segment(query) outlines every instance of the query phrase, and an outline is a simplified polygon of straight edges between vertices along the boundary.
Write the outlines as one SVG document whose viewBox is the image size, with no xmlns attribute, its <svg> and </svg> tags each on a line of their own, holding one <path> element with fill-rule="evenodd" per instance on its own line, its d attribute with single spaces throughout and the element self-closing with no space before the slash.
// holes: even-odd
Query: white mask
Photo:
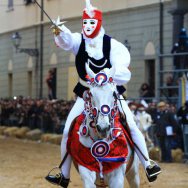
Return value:
<svg viewBox="0 0 188 188">
<path fill-rule="evenodd" d="M 84 19 L 83 22 L 83 30 L 86 36 L 88 37 L 92 35 L 95 31 L 98 23 L 98 20 L 96 19 Z"/>
</svg>

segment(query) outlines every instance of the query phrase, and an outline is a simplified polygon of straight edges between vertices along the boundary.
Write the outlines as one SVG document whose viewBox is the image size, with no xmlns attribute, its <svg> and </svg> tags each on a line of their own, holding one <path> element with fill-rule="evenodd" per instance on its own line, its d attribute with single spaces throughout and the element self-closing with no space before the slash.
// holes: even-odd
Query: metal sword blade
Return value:
<svg viewBox="0 0 188 188">
<path fill-rule="evenodd" d="M 35 0 L 33 0 L 41 10 L 42 12 L 43 10 L 43 12 L 48 18 L 53 25 L 56 26 L 56 25 L 52 20 L 50 17 L 39 3 Z"/>
</svg>

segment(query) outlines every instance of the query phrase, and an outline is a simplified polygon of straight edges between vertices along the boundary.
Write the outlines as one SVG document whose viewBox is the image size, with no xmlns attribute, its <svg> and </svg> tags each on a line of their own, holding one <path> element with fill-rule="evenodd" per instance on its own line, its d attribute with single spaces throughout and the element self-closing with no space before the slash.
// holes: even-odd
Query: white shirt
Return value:
<svg viewBox="0 0 188 188">
<path fill-rule="evenodd" d="M 146 132 L 148 129 L 152 124 L 152 119 L 150 114 L 149 114 L 145 111 L 141 112 L 141 113 L 139 112 L 138 111 L 136 116 L 138 121 L 137 122 L 139 128 L 142 132 Z"/>
<path fill-rule="evenodd" d="M 128 67 L 130 63 L 130 55 L 126 47 L 121 43 L 114 39 L 111 39 L 111 43 L 110 58 L 111 65 L 115 67 L 115 73 L 113 78 L 117 85 L 121 85 L 125 84 L 129 81 L 131 77 L 131 73 L 128 68 Z M 81 42 L 81 34 L 79 33 L 72 33 L 68 28 L 63 25 L 64 26 L 61 26 L 62 31 L 59 36 L 55 36 L 55 41 L 58 46 L 67 51 L 71 51 L 74 55 L 77 55 Z M 103 37 L 105 33 L 105 31 L 102 26 L 101 29 L 99 33 L 96 37 L 92 39 L 88 38 L 84 35 L 85 43 L 86 50 L 89 56 L 92 57 L 97 60 L 103 58 Z"/>
</svg>

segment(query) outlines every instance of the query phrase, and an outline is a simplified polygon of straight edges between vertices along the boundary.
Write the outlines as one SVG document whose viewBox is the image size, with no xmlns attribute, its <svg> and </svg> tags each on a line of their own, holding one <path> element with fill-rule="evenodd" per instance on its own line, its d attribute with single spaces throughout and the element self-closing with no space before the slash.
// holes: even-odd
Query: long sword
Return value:
<svg viewBox="0 0 188 188">
<path fill-rule="evenodd" d="M 38 0 L 33 0 L 41 10 L 47 17 L 49 19 L 53 26 L 50 28 L 56 27 L 60 29 L 60 30 L 62 29 L 58 26 L 60 26 L 66 22 L 67 21 L 63 21 L 61 22 L 59 17 L 58 16 L 58 20 L 55 24 L 54 22 L 46 12 L 43 8 L 37 1 Z"/>
<path fill-rule="evenodd" d="M 48 18 L 53 25 L 56 26 L 57 26 L 46 12 L 42 7 L 37 1 L 38 0 L 33 0 L 38 6 L 41 10 Z"/>
</svg>

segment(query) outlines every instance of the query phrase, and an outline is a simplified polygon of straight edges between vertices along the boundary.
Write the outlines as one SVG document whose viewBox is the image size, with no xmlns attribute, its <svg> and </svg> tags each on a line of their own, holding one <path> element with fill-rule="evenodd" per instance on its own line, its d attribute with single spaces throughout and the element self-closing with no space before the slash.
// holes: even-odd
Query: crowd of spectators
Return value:
<svg viewBox="0 0 188 188">
<path fill-rule="evenodd" d="M 130 101 L 129 106 L 133 114 L 138 127 L 144 135 L 147 142 L 149 139 L 149 143 L 151 146 L 151 140 L 153 145 L 154 146 L 159 147 L 161 150 L 161 161 L 164 162 L 172 162 L 171 150 L 174 149 L 180 148 L 180 149 L 184 150 L 183 139 L 183 131 L 182 133 L 183 127 L 183 122 L 182 120 L 187 117 L 188 117 L 188 112 L 185 107 L 181 107 L 180 109 L 177 109 L 175 105 L 162 101 L 161 101 L 157 103 L 155 102 L 148 103 L 143 102 L 139 103 L 131 102 Z M 188 106 L 188 101 L 184 104 Z M 183 108 L 183 112 L 182 114 L 182 110 Z"/>
<path fill-rule="evenodd" d="M 26 126 L 30 128 L 31 129 L 36 129 L 36 128 L 40 129 L 45 133 L 54 133 L 61 134 L 63 130 L 66 119 L 67 116 L 74 103 L 74 101 L 57 100 L 39 99 L 35 99 L 19 97 L 15 99 L 0 99 L 0 125 L 11 126 L 15 126 L 19 127 Z"/>
<path fill-rule="evenodd" d="M 178 110 L 175 105 L 164 102 L 163 101 L 158 103 L 154 102 L 148 103 L 141 101 L 137 102 L 133 102 L 129 102 L 129 106 L 135 118 L 135 120 L 138 126 L 143 133 L 147 141 L 153 146 L 157 146 L 161 148 L 162 154 L 162 160 L 166 162 L 171 162 L 171 157 L 170 150 L 176 148 L 180 148 L 184 151 L 182 128 L 183 124 L 187 124 L 188 110 L 188 101 Z M 69 101 L 61 100 L 37 99 L 19 97 L 15 99 L 0 99 L 0 125 L 9 126 L 14 126 L 21 127 L 26 126 L 30 128 L 31 130 L 36 128 L 41 129 L 45 133 L 51 133 L 62 134 L 65 123 L 67 116 L 73 105 L 75 101 L 73 100 Z"/>
</svg>

